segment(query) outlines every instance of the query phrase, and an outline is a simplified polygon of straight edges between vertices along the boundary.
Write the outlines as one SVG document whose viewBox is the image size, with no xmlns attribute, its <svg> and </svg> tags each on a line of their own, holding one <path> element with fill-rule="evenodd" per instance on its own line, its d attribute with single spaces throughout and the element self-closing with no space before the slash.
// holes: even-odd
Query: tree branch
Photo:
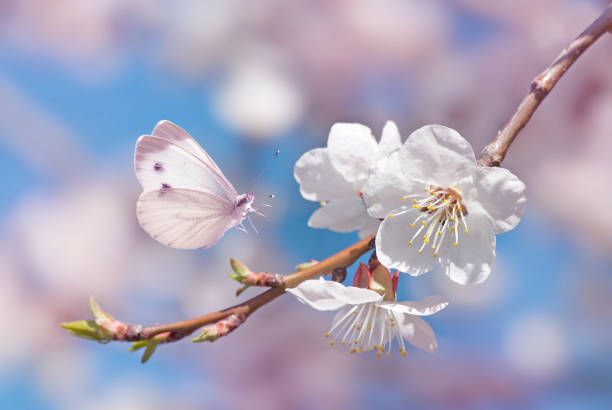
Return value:
<svg viewBox="0 0 612 410">
<path fill-rule="evenodd" d="M 241 324 L 256 310 L 284 293 L 286 288 L 292 288 L 307 280 L 316 278 L 332 272 L 336 269 L 350 267 L 361 255 L 374 248 L 374 234 L 362 240 L 330 257 L 303 270 L 282 276 L 282 282 L 281 286 L 270 289 L 244 302 L 229 308 L 198 317 L 169 324 L 148 326 L 126 324 L 114 318 L 100 309 L 92 299 L 92 311 L 96 320 L 80 321 L 61 324 L 62 326 L 77 336 L 102 341 L 124 341 L 135 342 L 134 350 L 148 345 L 143 341 L 148 341 L 156 346 L 162 343 L 174 342 L 188 336 L 196 330 L 210 324 L 216 325 L 204 328 L 201 335 L 193 341 L 213 341 L 225 335 L 234 330 Z"/>
<path fill-rule="evenodd" d="M 519 105 L 516 111 L 505 126 L 498 134 L 495 139 L 482 150 L 478 164 L 480 166 L 500 166 L 510 146 L 518 134 L 528 122 L 537 108 L 563 75 L 578 58 L 583 54 L 586 49 L 605 33 L 612 30 L 612 3 L 610 3 L 599 17 L 571 43 L 561 53 L 546 70 L 545 70 L 532 81 L 529 92 Z"/>
</svg>

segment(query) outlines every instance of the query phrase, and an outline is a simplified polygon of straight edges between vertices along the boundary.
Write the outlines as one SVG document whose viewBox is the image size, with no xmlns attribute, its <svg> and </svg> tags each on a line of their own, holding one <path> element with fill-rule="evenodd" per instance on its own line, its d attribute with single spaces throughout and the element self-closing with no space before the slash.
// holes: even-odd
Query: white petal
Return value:
<svg viewBox="0 0 612 410">
<path fill-rule="evenodd" d="M 314 228 L 326 228 L 338 232 L 350 232 L 361 228 L 370 218 L 366 211 L 361 198 L 356 197 L 349 199 L 339 199 L 330 201 L 315 211 L 310 218 L 307 225 Z"/>
<path fill-rule="evenodd" d="M 369 217 L 360 229 L 358 233 L 359 238 L 362 239 L 372 234 L 376 233 L 381 222 L 379 219 Z"/>
<path fill-rule="evenodd" d="M 401 137 L 397 125 L 392 121 L 387 121 L 383 129 L 382 134 L 380 141 L 378 145 L 378 158 L 382 159 L 386 157 L 396 150 L 400 148 L 401 144 Z"/>
<path fill-rule="evenodd" d="M 376 302 L 382 300 L 382 296 L 376 292 L 366 289 L 350 286 L 345 286 L 337 282 L 331 281 L 324 281 L 331 284 L 326 286 L 328 293 L 337 299 L 347 304 L 352 304 L 352 305 Z"/>
<path fill-rule="evenodd" d="M 326 148 L 318 148 L 309 151 L 302 155 L 295 164 L 294 171 L 294 177 L 300 185 L 300 192 L 305 199 L 317 201 L 337 199 L 350 196 L 357 195 L 358 191 L 354 189 L 352 184 L 347 181 L 332 165 Z"/>
<path fill-rule="evenodd" d="M 388 217 L 382 222 L 379 228 L 376 241 L 376 250 L 379 261 L 385 266 L 390 269 L 396 269 L 410 274 L 416 276 L 424 273 L 433 268 L 436 262 L 431 246 L 425 246 L 421 254 L 418 254 L 418 250 L 423 243 L 422 239 L 424 234 L 422 233 L 414 240 L 412 247 L 408 244 L 418 228 L 411 228 L 410 225 L 417 217 L 421 212 L 417 209 L 409 209 L 409 210 L 392 218 Z"/>
<path fill-rule="evenodd" d="M 454 247 L 449 240 L 441 247 L 439 259 L 443 270 L 452 280 L 460 284 L 476 284 L 485 280 L 490 273 L 495 259 L 495 248 L 496 240 L 493 231 L 492 223 L 486 215 L 476 212 L 470 212 L 466 219 L 469 229 L 469 234 L 460 233 L 459 246 Z"/>
<path fill-rule="evenodd" d="M 378 150 L 378 145 L 373 137 L 369 128 L 360 124 L 337 123 L 332 126 L 328 140 L 328 147 L 329 157 L 332 164 L 346 180 L 350 181 L 358 191 L 362 189 L 369 174 L 370 167 L 375 162 Z"/>
<path fill-rule="evenodd" d="M 497 234 L 505 232 L 512 229 L 517 225 L 524 214 L 527 202 L 525 184 L 517 177 L 508 170 L 504 168 L 490 167 L 478 167 L 473 170 L 474 177 L 473 178 L 477 199 L 494 224 L 494 232 Z"/>
<path fill-rule="evenodd" d="M 437 342 L 435 334 L 432 328 L 422 319 L 416 316 L 405 314 L 395 314 L 396 321 L 398 324 L 400 334 L 410 343 L 415 346 L 433 353 L 437 348 Z"/>
<path fill-rule="evenodd" d="M 344 307 L 347 303 L 335 297 L 329 293 L 329 288 L 335 285 L 334 284 L 342 286 L 336 282 L 321 280 L 307 280 L 294 288 L 286 289 L 287 292 L 292 294 L 298 298 L 302 302 L 318 310 L 335 310 Z"/>
<path fill-rule="evenodd" d="M 383 218 L 391 211 L 407 204 L 410 195 L 414 193 L 422 194 L 424 190 L 425 184 L 415 181 L 407 179 L 402 172 L 402 167 L 399 161 L 399 153 L 396 151 L 387 158 L 379 162 L 368 179 L 363 190 L 364 200 L 368 208 L 368 212 L 372 217 Z M 406 200 L 401 199 L 406 195 Z"/>
<path fill-rule="evenodd" d="M 414 179 L 422 182 L 439 186 L 449 187 L 454 185 L 460 180 L 467 176 L 476 165 L 476 159 L 471 145 L 456 131 L 450 128 L 439 125 L 427 125 L 413 132 L 399 151 L 404 174 L 409 179 Z"/>
<path fill-rule="evenodd" d="M 438 312 L 446 307 L 449 303 L 446 298 L 439 296 L 432 296 L 417 302 L 412 301 L 398 302 L 382 302 L 378 304 L 379 307 L 399 313 L 403 313 L 422 316 L 427 316 Z"/>
</svg>

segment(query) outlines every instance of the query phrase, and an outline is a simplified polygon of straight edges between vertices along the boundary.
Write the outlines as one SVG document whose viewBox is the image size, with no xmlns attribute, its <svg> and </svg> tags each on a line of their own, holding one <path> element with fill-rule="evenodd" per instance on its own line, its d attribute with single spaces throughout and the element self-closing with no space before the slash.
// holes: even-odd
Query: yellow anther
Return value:
<svg viewBox="0 0 612 410">
<path fill-rule="evenodd" d="M 415 226 L 415 224 L 413 223 L 410 225 L 413 229 Z"/>
<path fill-rule="evenodd" d="M 408 242 L 409 246 L 412 246 L 412 241 L 410 241 Z"/>
<path fill-rule="evenodd" d="M 363 351 L 363 346 L 360 346 L 358 350 L 359 353 L 362 353 Z"/>
<path fill-rule="evenodd" d="M 335 341 L 334 343 L 334 341 L 331 341 L 329 342 L 330 346 L 334 346 Z"/>
<path fill-rule="evenodd" d="M 451 221 L 454 221 L 455 219 L 454 215 L 453 217 L 452 215 L 450 218 Z"/>
<path fill-rule="evenodd" d="M 342 341 L 341 344 L 344 345 L 346 344 L 345 341 Z"/>
<path fill-rule="evenodd" d="M 391 323 L 391 327 L 394 327 L 394 323 Z"/>
<path fill-rule="evenodd" d="M 422 254 L 422 250 L 419 249 L 418 252 L 418 254 Z"/>
<path fill-rule="evenodd" d="M 320 206 L 322 207 L 326 205 L 326 202 L 324 201 L 320 201 Z"/>
<path fill-rule="evenodd" d="M 442 231 L 438 231 L 437 233 L 438 235 L 442 235 Z"/>
<path fill-rule="evenodd" d="M 386 356 L 388 358 L 392 357 L 391 356 L 390 353 L 387 353 Z"/>
<path fill-rule="evenodd" d="M 353 354 L 357 352 L 357 350 L 356 349 L 352 349 L 348 352 L 351 354 Z"/>
<path fill-rule="evenodd" d="M 434 249 L 436 248 L 435 245 L 431 245 L 431 248 Z"/>
<path fill-rule="evenodd" d="M 466 234 L 470 232 L 469 231 L 468 229 L 465 229 L 465 232 Z"/>
<path fill-rule="evenodd" d="M 376 355 L 377 358 L 381 358 L 382 356 L 380 352 L 377 352 Z"/>
<path fill-rule="evenodd" d="M 393 213 L 391 213 L 389 214 L 390 218 L 394 218 L 395 216 L 395 214 Z"/>
<path fill-rule="evenodd" d="M 456 242 L 452 245 L 456 247 L 458 246 L 458 242 Z"/>
<path fill-rule="evenodd" d="M 325 336 L 327 338 L 331 335 L 328 333 L 326 333 Z"/>
<path fill-rule="evenodd" d="M 433 256 L 434 258 L 437 257 L 437 253 L 434 253 Z"/>
<path fill-rule="evenodd" d="M 359 341 L 360 340 L 356 339 L 354 341 L 355 344 L 359 343 Z"/>
<path fill-rule="evenodd" d="M 407 196 L 402 196 L 402 200 L 406 200 L 407 198 Z"/>
<path fill-rule="evenodd" d="M 417 201 L 416 199 L 415 199 L 413 199 L 413 203 L 415 203 L 416 205 Z"/>
<path fill-rule="evenodd" d="M 427 225 L 425 221 L 421 221 L 422 225 L 425 226 Z"/>
<path fill-rule="evenodd" d="M 401 352 L 402 357 L 405 357 L 407 353 L 404 351 Z"/>
<path fill-rule="evenodd" d="M 413 208 L 418 209 L 421 207 L 418 205 L 412 205 Z"/>
</svg>

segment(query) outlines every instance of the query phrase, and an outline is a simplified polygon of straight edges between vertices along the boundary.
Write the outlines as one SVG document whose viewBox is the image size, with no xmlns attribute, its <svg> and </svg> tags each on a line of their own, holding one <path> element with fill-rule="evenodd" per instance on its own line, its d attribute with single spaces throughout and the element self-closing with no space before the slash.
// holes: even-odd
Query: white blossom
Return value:
<svg viewBox="0 0 612 410">
<path fill-rule="evenodd" d="M 430 315 L 443 309 L 449 304 L 445 298 L 437 296 L 430 297 L 418 302 L 396 302 L 397 274 L 392 278 L 388 270 L 380 264 L 371 272 L 365 264 L 361 264 L 355 276 L 354 286 L 347 287 L 337 282 L 321 280 L 309 280 L 292 289 L 286 289 L 302 302 L 318 310 L 340 310 L 333 319 L 331 328 L 326 335 L 330 340 L 332 346 L 337 343 L 348 346 L 351 353 L 375 350 L 378 357 L 390 357 L 393 339 L 397 341 L 398 348 L 402 356 L 406 356 L 406 342 L 433 353 L 437 347 L 436 337 L 432 329 L 420 316 Z M 358 287 L 360 283 L 368 288 Z"/>
<path fill-rule="evenodd" d="M 364 190 L 364 196 L 371 216 L 384 219 L 379 228 L 376 243 L 377 256 L 383 265 L 414 275 L 419 275 L 433 268 L 438 261 L 446 275 L 460 284 L 479 283 L 486 279 L 490 272 L 495 258 L 495 235 L 513 229 L 519 222 L 526 207 L 525 184 L 505 168 L 478 167 L 473 150 L 469 143 L 453 129 L 438 125 L 428 125 L 412 133 L 403 146 L 375 169 Z"/>
<path fill-rule="evenodd" d="M 305 200 L 320 201 L 322 206 L 309 218 L 308 225 L 314 228 L 327 228 L 337 232 L 347 232 L 359 230 L 359 237 L 363 238 L 377 231 L 380 220 L 369 216 L 363 199 L 363 189 L 371 172 L 380 160 L 386 158 L 392 152 L 400 147 L 401 139 L 396 124 L 388 121 L 383 130 L 380 143 L 376 141 L 368 127 L 360 124 L 337 123 L 332 126 L 328 139 L 327 148 L 317 148 L 304 153 L 295 164 L 294 175 L 300 186 L 300 191 Z"/>
</svg>

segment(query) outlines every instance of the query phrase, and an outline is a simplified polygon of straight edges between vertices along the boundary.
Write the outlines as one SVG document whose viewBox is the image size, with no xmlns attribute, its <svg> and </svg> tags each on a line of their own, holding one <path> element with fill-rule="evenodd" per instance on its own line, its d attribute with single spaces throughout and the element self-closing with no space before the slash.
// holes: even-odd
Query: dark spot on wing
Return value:
<svg viewBox="0 0 612 410">
<path fill-rule="evenodd" d="M 167 183 L 163 183 L 161 184 L 161 188 L 159 191 L 159 197 L 161 197 L 169 191 L 170 191 L 172 187 L 168 184 Z"/>
<path fill-rule="evenodd" d="M 164 169 L 163 164 L 156 161 L 153 167 L 155 171 L 162 172 Z"/>
</svg>

